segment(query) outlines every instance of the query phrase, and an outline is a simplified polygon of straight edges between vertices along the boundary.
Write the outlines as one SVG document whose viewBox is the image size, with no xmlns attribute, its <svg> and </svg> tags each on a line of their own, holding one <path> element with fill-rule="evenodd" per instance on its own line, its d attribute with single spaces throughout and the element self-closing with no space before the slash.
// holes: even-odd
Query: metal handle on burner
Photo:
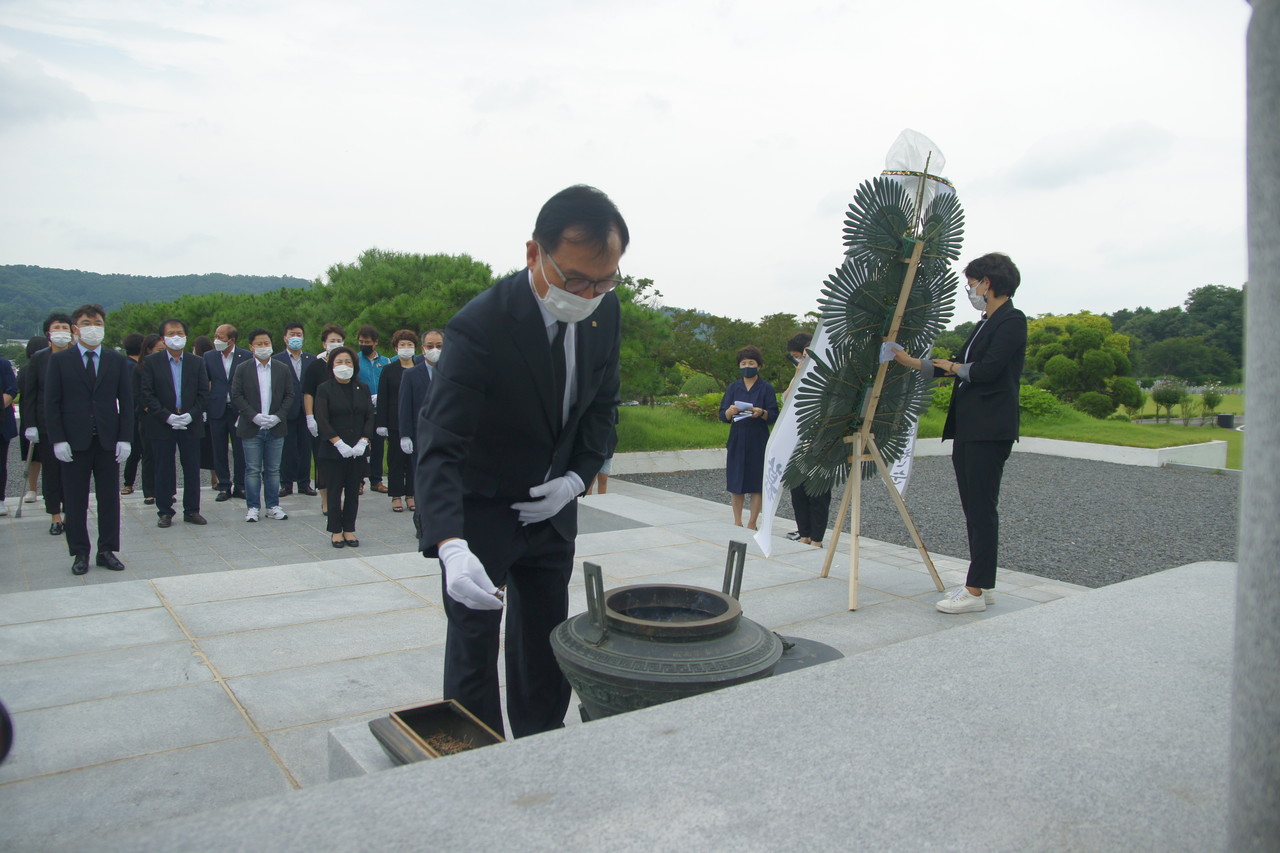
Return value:
<svg viewBox="0 0 1280 853">
<path fill-rule="evenodd" d="M 590 626 L 590 636 L 584 636 L 584 640 L 594 645 L 598 645 L 603 641 L 607 631 L 602 575 L 601 567 L 595 563 L 584 562 L 584 568 L 585 588 Z"/>
<path fill-rule="evenodd" d="M 730 595 L 737 601 L 740 597 L 741 586 L 747 546 L 745 542 L 737 541 L 731 541 L 728 547 L 722 593 L 726 595 Z"/>
</svg>

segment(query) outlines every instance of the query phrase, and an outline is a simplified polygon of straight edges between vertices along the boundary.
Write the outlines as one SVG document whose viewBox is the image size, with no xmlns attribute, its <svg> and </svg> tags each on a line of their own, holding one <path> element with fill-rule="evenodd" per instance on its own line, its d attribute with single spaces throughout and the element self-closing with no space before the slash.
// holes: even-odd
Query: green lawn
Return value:
<svg viewBox="0 0 1280 853">
<path fill-rule="evenodd" d="M 1228 443 L 1227 467 L 1237 469 L 1241 468 L 1244 433 L 1212 427 L 1187 427 L 1179 423 L 1143 424 L 1098 420 L 1073 410 L 1066 410 L 1056 416 L 1042 418 L 1022 417 L 1022 435 L 1029 436 L 1146 448 L 1158 448 L 1225 439 Z M 619 408 L 618 452 L 674 450 L 723 447 L 727 440 L 729 425 L 705 420 L 691 414 L 671 408 L 642 406 Z M 945 419 L 945 412 L 931 408 L 921 422 L 919 437 L 940 437 Z"/>
</svg>

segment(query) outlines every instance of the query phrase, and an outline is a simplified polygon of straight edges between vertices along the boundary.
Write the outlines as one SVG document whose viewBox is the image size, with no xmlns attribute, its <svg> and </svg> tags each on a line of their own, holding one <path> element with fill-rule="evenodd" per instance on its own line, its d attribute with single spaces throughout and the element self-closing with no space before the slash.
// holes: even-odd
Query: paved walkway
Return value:
<svg viewBox="0 0 1280 853">
<path fill-rule="evenodd" d="M 358 526 L 359 550 L 331 548 L 314 498 L 286 497 L 287 522 L 243 523 L 243 502 L 206 503 L 207 527 L 154 528 L 154 512 L 135 495 L 125 500 L 121 556 L 129 568 L 120 574 L 93 566 L 85 577 L 72 577 L 62 538 L 47 535 L 47 518 L 30 504 L 24 519 L 0 518 L 0 697 L 15 716 L 15 749 L 0 770 L 0 850 L 33 850 L 85 841 L 102 828 L 133 826 L 327 782 L 327 731 L 439 699 L 445 627 L 438 564 L 414 553 L 410 515 L 390 513 L 386 495 L 366 496 Z M 1000 573 L 996 605 L 985 613 L 946 617 L 931 606 L 938 596 L 915 551 L 862 539 L 859 611 L 846 611 L 848 559 L 844 546 L 829 579 L 818 578 L 823 552 L 779 537 L 770 560 L 750 541 L 741 599 L 746 617 L 785 633 L 820 641 L 852 655 L 1076 594 L 1083 589 L 1016 572 Z M 720 587 L 727 543 L 745 532 L 728 523 L 729 507 L 616 480 L 607 494 L 583 500 L 576 558 L 601 564 L 607 588 L 643 579 Z M 936 555 L 935 562 L 949 586 L 963 578 L 963 561 Z M 571 590 L 571 613 L 585 609 L 580 571 Z"/>
</svg>

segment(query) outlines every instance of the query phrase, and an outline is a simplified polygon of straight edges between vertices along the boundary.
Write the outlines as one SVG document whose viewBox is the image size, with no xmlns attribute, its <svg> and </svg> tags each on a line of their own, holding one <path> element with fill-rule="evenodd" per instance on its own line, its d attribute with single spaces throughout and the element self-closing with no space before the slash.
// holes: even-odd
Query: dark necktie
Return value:
<svg viewBox="0 0 1280 853">
<path fill-rule="evenodd" d="M 95 381 L 96 377 L 95 363 L 94 360 L 96 355 L 96 351 L 86 351 L 86 370 L 91 385 Z"/>
<path fill-rule="evenodd" d="M 567 324 L 563 322 L 557 322 L 556 334 L 551 345 L 551 356 L 553 364 L 553 370 L 555 394 L 555 401 L 554 410 L 557 429 L 562 426 L 566 379 L 566 357 L 564 344 Z"/>
</svg>

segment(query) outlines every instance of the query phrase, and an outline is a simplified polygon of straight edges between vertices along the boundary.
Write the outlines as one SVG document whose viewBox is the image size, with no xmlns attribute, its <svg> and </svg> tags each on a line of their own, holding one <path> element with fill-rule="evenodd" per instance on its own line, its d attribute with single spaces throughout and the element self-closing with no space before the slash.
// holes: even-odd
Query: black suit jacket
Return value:
<svg viewBox="0 0 1280 853">
<path fill-rule="evenodd" d="M 958 441 L 1015 440 L 1019 437 L 1020 419 L 1019 389 L 1027 342 L 1027 319 L 1009 300 L 973 332 L 954 360 L 970 364 L 968 380 L 956 380 L 941 437 Z"/>
<path fill-rule="evenodd" d="M 26 366 L 20 372 L 20 412 L 23 428 L 35 427 L 42 432 L 46 431 L 46 421 L 42 399 L 42 395 L 46 380 L 49 361 L 54 352 L 48 346 L 34 353 Z"/>
<path fill-rule="evenodd" d="M 315 393 L 313 408 L 320 439 L 315 452 L 318 458 L 342 459 L 340 454 L 331 442 L 336 436 L 352 447 L 362 438 L 372 440 L 374 433 L 374 409 L 369 388 L 354 377 L 345 387 L 335 379 L 320 384 Z"/>
<path fill-rule="evenodd" d="M 415 439 L 416 483 L 422 527 L 420 547 L 426 556 L 435 556 L 437 543 L 448 538 L 506 537 L 516 541 L 520 523 L 511 503 L 530 500 L 529 488 L 573 470 L 585 484 L 596 475 L 605 457 L 618 399 L 620 327 L 617 295 L 608 293 L 592 316 L 576 325 L 576 400 L 562 429 L 560 401 L 555 400 L 551 347 L 527 270 L 521 270 L 473 299 L 448 322 L 445 347 L 426 404 L 419 415 Z M 576 538 L 576 501 L 572 501 L 550 521 L 564 540 Z"/>
<path fill-rule="evenodd" d="M 292 368 L 272 358 L 267 361 L 271 371 L 271 392 L 270 409 L 266 412 L 261 412 L 260 388 L 256 364 L 251 363 L 236 369 L 232 381 L 232 401 L 238 412 L 237 433 L 241 438 L 251 438 L 259 433 L 260 427 L 253 422 L 253 417 L 258 414 L 269 414 L 280 418 L 280 422 L 268 432 L 274 437 L 283 437 L 287 432 L 287 416 L 295 398 L 294 380 Z"/>
<path fill-rule="evenodd" d="M 431 385 L 431 373 L 425 360 L 404 372 L 401 382 L 398 403 L 399 420 L 397 428 L 401 436 L 414 439 L 416 445 L 417 439 L 415 435 L 418 416 L 428 396 Z"/>
<path fill-rule="evenodd" d="M 286 420 L 291 420 L 299 418 L 304 414 L 303 407 L 303 380 L 311 364 L 315 362 L 316 356 L 312 353 L 303 351 L 300 355 L 301 361 L 301 368 L 300 375 L 295 376 L 293 366 L 294 362 L 288 350 L 272 355 L 273 359 L 279 361 L 285 365 L 294 383 L 294 396 Z"/>
<path fill-rule="evenodd" d="M 182 353 L 181 400 L 175 398 L 168 351 L 162 351 L 145 357 L 139 367 L 142 404 L 146 411 L 143 430 L 144 438 L 153 439 L 176 436 L 203 436 L 205 429 L 203 417 L 207 403 L 209 384 L 204 359 L 189 352 Z M 167 420 L 172 414 L 192 414 L 192 421 L 185 430 L 177 431 L 168 425 Z"/>
<path fill-rule="evenodd" d="M 234 347 L 230 377 L 223 365 L 223 354 L 213 350 L 206 352 L 203 356 L 210 384 L 207 406 L 207 413 L 210 418 L 218 418 L 236 414 L 233 406 L 228 412 L 231 389 L 231 381 L 237 368 L 243 363 L 252 359 L 252 355 L 246 348 Z"/>
<path fill-rule="evenodd" d="M 133 440 L 134 409 L 131 376 L 125 356 L 104 347 L 99 347 L 95 379 L 91 384 L 85 369 L 79 346 L 74 345 L 51 356 L 45 378 L 43 401 L 47 432 L 52 443 L 68 442 L 73 452 L 86 452 L 95 442 L 113 454 L 116 442 Z"/>
</svg>

